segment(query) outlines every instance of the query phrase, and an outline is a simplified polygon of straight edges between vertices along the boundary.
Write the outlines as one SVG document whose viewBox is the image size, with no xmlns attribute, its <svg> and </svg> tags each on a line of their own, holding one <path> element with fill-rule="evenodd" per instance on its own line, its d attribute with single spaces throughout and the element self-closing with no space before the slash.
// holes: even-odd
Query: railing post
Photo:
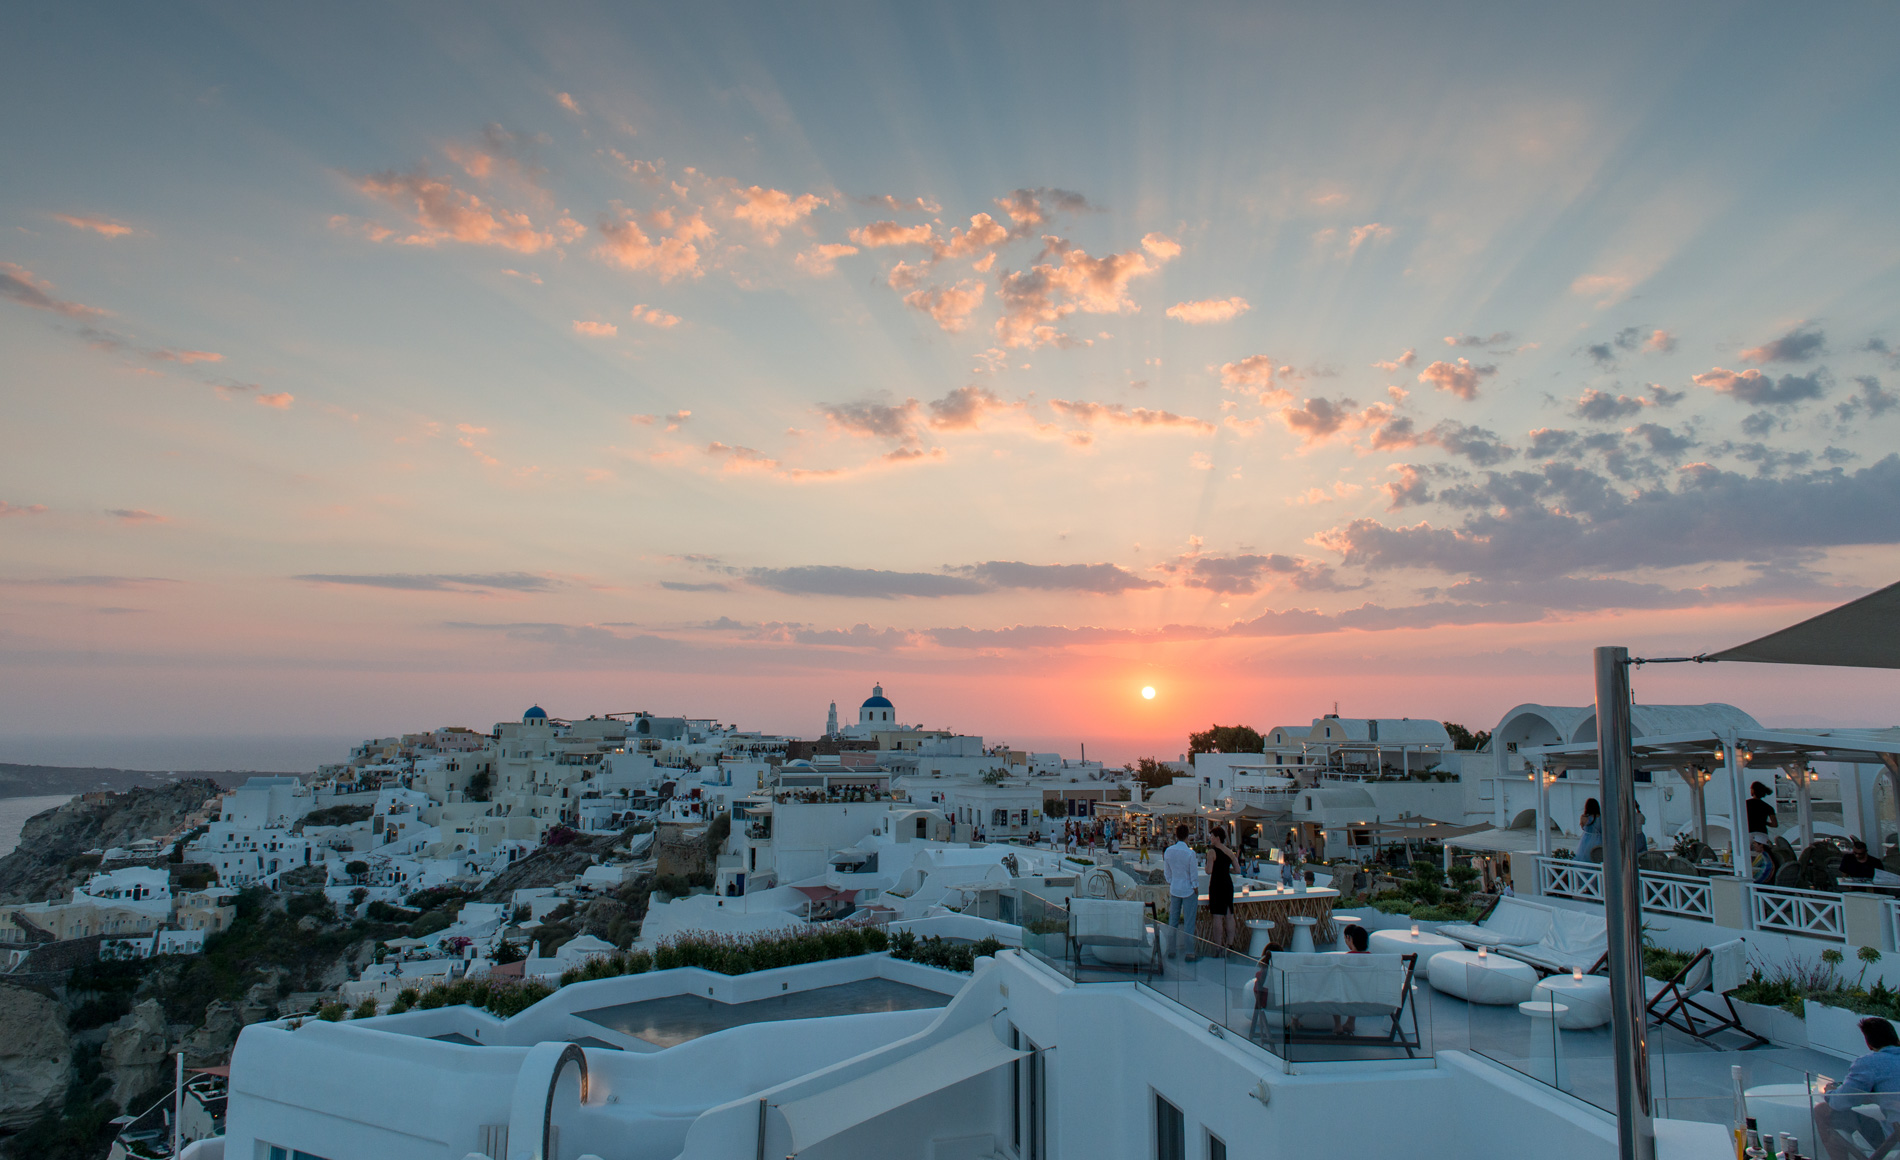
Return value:
<svg viewBox="0 0 1900 1160">
<path fill-rule="evenodd" d="M 1617 1126 L 1620 1160 L 1656 1160 L 1647 1042 L 1646 998 L 1641 967 L 1641 926 L 1630 720 L 1629 655 L 1623 647 L 1600 647 L 1595 650 L 1596 717 L 1604 828 L 1603 893 L 1608 941 L 1607 967 L 1611 985 L 1612 1032 L 1617 1094 Z"/>
</svg>

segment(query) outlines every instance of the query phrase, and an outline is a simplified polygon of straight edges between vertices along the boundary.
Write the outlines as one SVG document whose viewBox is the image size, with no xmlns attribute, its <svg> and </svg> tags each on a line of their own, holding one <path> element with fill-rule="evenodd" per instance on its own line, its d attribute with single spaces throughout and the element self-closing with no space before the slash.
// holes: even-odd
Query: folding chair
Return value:
<svg viewBox="0 0 1900 1160">
<path fill-rule="evenodd" d="M 1652 1020 L 1683 1032 L 1713 1048 L 1712 1036 L 1723 1030 L 1733 1030 L 1753 1040 L 1742 1051 L 1765 1045 L 1770 1041 L 1744 1027 L 1727 992 L 1741 985 L 1746 964 L 1745 941 L 1738 939 L 1698 951 L 1674 978 L 1657 986 L 1647 1003 L 1646 1012 Z M 1715 1009 L 1696 998 L 1705 990 L 1712 991 L 1726 1013 Z"/>
</svg>

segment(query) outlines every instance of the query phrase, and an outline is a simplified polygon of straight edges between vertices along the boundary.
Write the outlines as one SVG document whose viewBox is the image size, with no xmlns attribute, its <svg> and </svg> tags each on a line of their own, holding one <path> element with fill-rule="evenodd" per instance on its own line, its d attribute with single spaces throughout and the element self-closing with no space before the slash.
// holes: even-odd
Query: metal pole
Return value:
<svg viewBox="0 0 1900 1160">
<path fill-rule="evenodd" d="M 175 1076 L 174 1107 L 172 1129 L 172 1154 L 175 1158 L 180 1151 L 184 1077 L 183 1053 L 181 1049 L 176 1055 Z"/>
<path fill-rule="evenodd" d="M 1628 651 L 1620 647 L 1599 647 L 1594 652 L 1597 699 L 1598 762 L 1601 779 L 1604 837 L 1603 880 L 1617 1093 L 1619 1155 L 1622 1160 L 1655 1160 L 1647 1040 L 1646 999 L 1641 968 L 1641 923 L 1632 765 Z"/>
<path fill-rule="evenodd" d="M 1737 740 L 1733 733 L 1728 733 L 1722 739 L 1725 770 L 1729 778 L 1731 802 L 1731 848 L 1734 876 L 1747 880 L 1752 878 L 1750 867 L 1752 855 L 1747 819 L 1748 786 L 1738 752 Z"/>
</svg>

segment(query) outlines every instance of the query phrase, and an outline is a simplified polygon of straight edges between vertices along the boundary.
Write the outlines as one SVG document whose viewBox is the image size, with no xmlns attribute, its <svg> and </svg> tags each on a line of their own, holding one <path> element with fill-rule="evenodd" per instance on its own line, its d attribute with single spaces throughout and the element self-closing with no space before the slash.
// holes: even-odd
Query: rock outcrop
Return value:
<svg viewBox="0 0 1900 1160">
<path fill-rule="evenodd" d="M 214 1000 L 206 1006 L 203 1023 L 185 1038 L 181 1046 L 187 1067 L 209 1067 L 227 1064 L 238 1036 L 246 1022 L 243 1011 L 237 1004 Z"/>
<path fill-rule="evenodd" d="M 112 1027 L 101 1049 L 101 1064 L 112 1082 L 110 1097 L 123 1109 L 134 1114 L 145 1109 L 129 1109 L 128 1103 L 171 1076 L 171 1065 L 166 1025 L 162 1005 L 154 998 L 139 1004 Z"/>
<path fill-rule="evenodd" d="M 35 990 L 0 984 L 0 1129 L 19 1130 L 62 1105 L 71 1077 L 73 1053 L 64 1010 L 56 1000 Z"/>
<path fill-rule="evenodd" d="M 179 827 L 185 819 L 222 791 L 215 781 L 193 778 L 160 788 L 136 789 L 111 795 L 86 794 L 52 810 L 34 816 L 25 822 L 18 848 L 0 859 L 0 902 L 32 902 L 65 897 L 95 869 L 83 856 L 87 851 L 125 845 L 140 838 L 165 836 Z"/>
</svg>

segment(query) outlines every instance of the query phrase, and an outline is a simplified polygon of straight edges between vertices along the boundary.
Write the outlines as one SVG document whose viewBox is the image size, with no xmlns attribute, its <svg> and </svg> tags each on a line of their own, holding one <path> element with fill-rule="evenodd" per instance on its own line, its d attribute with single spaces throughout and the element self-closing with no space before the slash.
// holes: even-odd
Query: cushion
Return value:
<svg viewBox="0 0 1900 1160">
<path fill-rule="evenodd" d="M 1075 898 L 1069 901 L 1071 935 L 1077 943 L 1113 946 L 1146 946 L 1149 940 L 1146 922 L 1146 907 L 1139 901 Z"/>
</svg>

